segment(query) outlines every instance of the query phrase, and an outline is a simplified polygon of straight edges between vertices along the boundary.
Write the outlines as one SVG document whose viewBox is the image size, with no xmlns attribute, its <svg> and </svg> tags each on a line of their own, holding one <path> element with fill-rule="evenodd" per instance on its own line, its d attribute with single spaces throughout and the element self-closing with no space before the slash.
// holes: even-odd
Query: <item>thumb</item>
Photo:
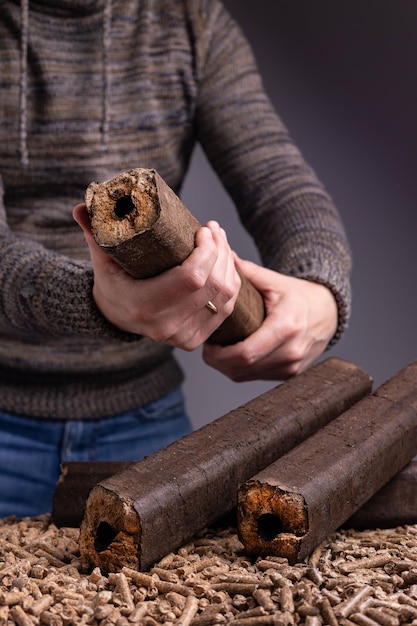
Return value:
<svg viewBox="0 0 417 626">
<path fill-rule="evenodd" d="M 98 267 L 100 263 L 100 267 L 114 267 L 121 271 L 121 269 L 106 252 L 104 252 L 96 242 L 91 231 L 91 224 L 85 203 L 82 203 L 75 206 L 73 210 L 73 216 L 75 221 L 76 221 L 83 231 L 85 240 L 88 246 L 90 254 L 90 257 L 94 267 Z"/>
<path fill-rule="evenodd" d="M 73 217 L 74 219 L 82 229 L 87 240 L 88 236 L 92 237 L 91 229 L 91 225 L 89 217 L 86 206 L 83 202 L 74 207 L 73 212 Z"/>
<path fill-rule="evenodd" d="M 273 284 L 276 283 L 277 279 L 280 275 L 275 271 L 268 269 L 253 262 L 252 261 L 244 260 L 235 255 L 235 263 L 237 268 L 252 284 L 255 287 L 261 292 L 270 291 Z"/>
</svg>

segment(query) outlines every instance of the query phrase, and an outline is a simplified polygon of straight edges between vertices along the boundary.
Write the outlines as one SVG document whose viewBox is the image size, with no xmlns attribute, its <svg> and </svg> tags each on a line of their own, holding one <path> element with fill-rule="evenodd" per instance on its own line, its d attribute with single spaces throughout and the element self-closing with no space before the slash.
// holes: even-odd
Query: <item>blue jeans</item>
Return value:
<svg viewBox="0 0 417 626">
<path fill-rule="evenodd" d="M 139 460 L 192 431 L 191 423 L 185 412 L 182 390 L 178 389 L 163 398 L 137 410 L 123 413 L 113 417 L 95 420 L 59 421 L 36 419 L 0 412 L 0 517 L 15 515 L 19 517 L 34 516 L 51 511 L 53 494 L 60 472 L 60 462 L 66 461 L 109 460 L 122 461 Z"/>
</svg>

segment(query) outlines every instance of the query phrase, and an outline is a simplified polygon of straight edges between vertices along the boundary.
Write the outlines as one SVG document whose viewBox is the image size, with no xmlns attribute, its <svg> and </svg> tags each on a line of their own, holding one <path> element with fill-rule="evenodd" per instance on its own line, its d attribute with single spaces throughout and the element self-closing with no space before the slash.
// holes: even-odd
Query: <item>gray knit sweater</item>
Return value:
<svg viewBox="0 0 417 626">
<path fill-rule="evenodd" d="M 178 194 L 196 141 L 200 142 L 212 165 L 236 204 L 241 220 L 255 240 L 265 265 L 284 273 L 324 283 L 335 293 L 339 308 L 339 326 L 335 340 L 341 335 L 348 321 L 350 257 L 344 231 L 333 203 L 298 151 L 264 93 L 249 47 L 235 23 L 217 0 L 29 0 L 0 0 L 0 171 L 5 201 L 0 203 L 0 410 L 47 419 L 86 419 L 114 414 L 152 401 L 179 385 L 183 377 L 169 347 L 153 342 L 149 338 L 124 334 L 108 323 L 96 308 L 92 295 L 93 276 L 81 230 L 72 219 L 72 206 L 83 200 L 85 189 L 91 181 L 102 181 L 132 167 L 153 167 Z"/>
</svg>

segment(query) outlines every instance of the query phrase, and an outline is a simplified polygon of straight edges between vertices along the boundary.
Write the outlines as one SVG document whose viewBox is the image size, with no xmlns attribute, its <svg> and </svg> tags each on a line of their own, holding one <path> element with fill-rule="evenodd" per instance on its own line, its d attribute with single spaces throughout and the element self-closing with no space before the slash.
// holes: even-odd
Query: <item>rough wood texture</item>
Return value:
<svg viewBox="0 0 417 626">
<path fill-rule="evenodd" d="M 249 552 L 286 557 L 293 563 L 304 559 L 317 545 L 342 524 L 413 458 L 417 451 L 417 361 L 408 366 L 370 395 L 362 400 L 240 487 L 238 497 L 238 530 L 242 541 Z"/>
<path fill-rule="evenodd" d="M 137 168 L 124 173 L 108 181 L 101 183 L 91 183 L 86 190 L 86 205 L 91 220 L 92 232 L 97 243 L 128 272 L 136 278 L 145 278 L 152 277 L 183 262 L 194 249 L 196 231 L 200 228 L 200 224 L 156 171 L 151 169 Z M 242 340 L 259 328 L 265 315 L 263 298 L 247 279 L 241 275 L 242 283 L 234 311 L 210 337 L 209 342 L 225 345 Z"/>
<path fill-rule="evenodd" d="M 368 501 L 344 524 L 347 528 L 364 529 L 387 528 L 417 523 L 417 461 L 415 459 L 393 478 Z"/>
<path fill-rule="evenodd" d="M 412 461 L 392 479 L 342 525 L 346 528 L 364 529 L 391 528 L 407 524 L 413 524 L 417 522 L 417 461 Z M 65 462 L 61 464 L 61 474 L 54 493 L 52 513 L 52 522 L 59 527 L 79 527 L 82 521 L 86 499 L 91 489 L 100 482 L 129 467 L 134 462 L 107 462 L 94 461 L 90 462 Z"/>
<path fill-rule="evenodd" d="M 307 371 L 207 425 L 120 473 L 104 481 L 92 489 L 87 501 L 80 536 L 80 551 L 87 561 L 107 571 L 116 571 L 126 565 L 138 569 L 144 569 L 182 543 L 195 533 L 214 522 L 235 506 L 238 486 L 327 423 L 370 391 L 371 379 L 363 370 L 352 364 L 332 357 Z"/>
</svg>

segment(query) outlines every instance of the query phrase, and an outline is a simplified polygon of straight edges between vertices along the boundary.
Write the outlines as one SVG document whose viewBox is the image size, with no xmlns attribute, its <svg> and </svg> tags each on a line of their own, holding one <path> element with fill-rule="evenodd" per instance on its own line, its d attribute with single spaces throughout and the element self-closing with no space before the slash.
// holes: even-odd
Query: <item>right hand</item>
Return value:
<svg viewBox="0 0 417 626">
<path fill-rule="evenodd" d="M 235 267 L 234 256 L 223 229 L 213 220 L 196 232 L 195 249 L 183 263 L 153 278 L 143 279 L 134 279 L 97 245 L 91 232 L 90 222 L 85 204 L 78 204 L 73 211 L 74 218 L 83 230 L 89 250 L 94 273 L 93 297 L 101 313 L 113 324 L 123 331 L 148 336 L 157 341 L 190 351 L 203 344 L 206 340 L 232 312 L 239 292 L 241 281 Z M 209 300 L 217 306 L 218 314 L 214 314 L 205 306 Z"/>
</svg>

